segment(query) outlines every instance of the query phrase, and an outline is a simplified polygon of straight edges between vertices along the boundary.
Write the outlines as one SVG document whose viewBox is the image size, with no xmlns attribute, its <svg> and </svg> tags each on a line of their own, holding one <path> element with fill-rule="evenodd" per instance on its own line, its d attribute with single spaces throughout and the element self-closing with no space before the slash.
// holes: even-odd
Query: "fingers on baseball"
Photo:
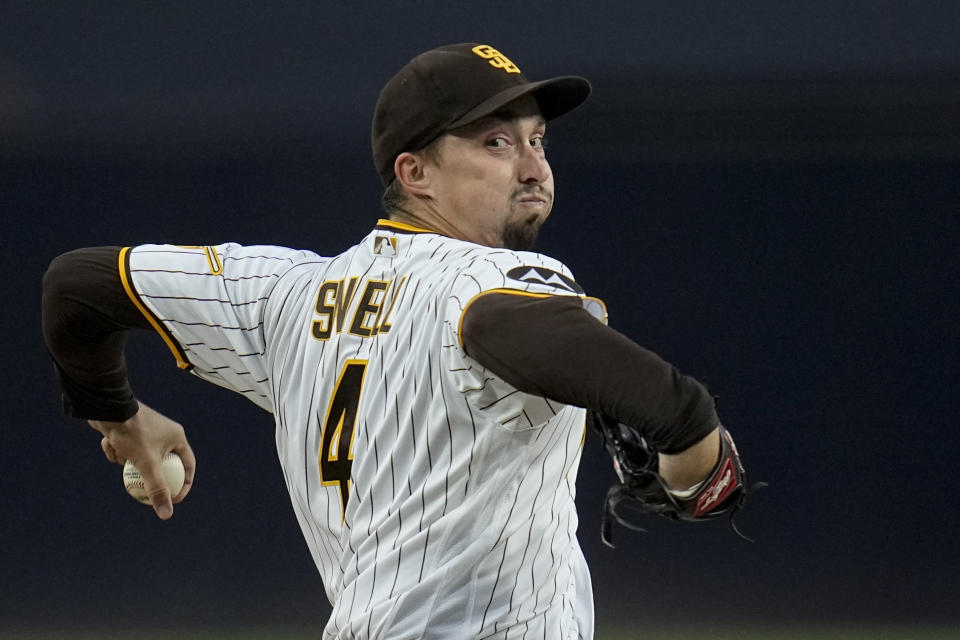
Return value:
<svg viewBox="0 0 960 640">
<path fill-rule="evenodd" d="M 184 469 L 184 481 L 183 486 L 176 496 L 174 496 L 172 500 L 174 504 L 180 503 L 185 498 L 191 489 L 196 468 L 196 459 L 191 447 L 188 443 L 185 443 L 173 450 L 180 456 L 183 463 Z"/>
<path fill-rule="evenodd" d="M 157 493 L 150 494 L 151 503 L 158 517 L 162 520 L 166 520 L 172 517 L 173 513 L 173 507 L 169 491 L 164 487 Z"/>
<path fill-rule="evenodd" d="M 144 488 L 157 515 L 162 520 L 168 519 L 174 514 L 170 492 L 166 484 L 160 465 L 156 461 L 148 460 L 137 466 L 144 481 Z"/>
</svg>

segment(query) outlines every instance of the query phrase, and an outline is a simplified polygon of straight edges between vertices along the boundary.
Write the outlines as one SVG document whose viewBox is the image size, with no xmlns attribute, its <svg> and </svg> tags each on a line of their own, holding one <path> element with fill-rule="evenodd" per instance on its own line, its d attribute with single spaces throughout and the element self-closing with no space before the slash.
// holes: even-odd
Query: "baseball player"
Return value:
<svg viewBox="0 0 960 640">
<path fill-rule="evenodd" d="M 82 248 L 54 259 L 44 279 L 44 333 L 61 381 L 65 410 L 99 430 L 106 458 L 120 464 L 129 458 L 141 469 L 157 515 L 165 520 L 188 494 L 196 462 L 182 426 L 137 400 L 124 374 L 124 332 L 138 327 L 158 332 L 181 369 L 244 395 L 275 417 L 277 449 L 293 509 L 333 607 L 323 638 L 592 638 L 594 625 L 590 577 L 576 537 L 575 482 L 583 443 L 586 407 L 611 416 L 660 446 L 660 473 L 672 489 L 687 490 L 705 478 L 718 460 L 719 423 L 711 397 L 701 385 L 606 325 L 603 304 L 586 296 L 565 264 L 530 250 L 554 203 L 554 180 L 545 155 L 546 123 L 584 102 L 591 85 L 574 75 L 530 83 L 513 61 L 490 46 L 470 43 L 440 47 L 415 57 L 386 84 L 376 105 L 372 130 L 373 157 L 383 185 L 385 215 L 361 241 L 335 257 L 271 246 L 154 246 Z M 186 486 L 171 497 L 158 473 L 160 459 L 167 451 L 177 451 L 186 463 Z"/>
</svg>

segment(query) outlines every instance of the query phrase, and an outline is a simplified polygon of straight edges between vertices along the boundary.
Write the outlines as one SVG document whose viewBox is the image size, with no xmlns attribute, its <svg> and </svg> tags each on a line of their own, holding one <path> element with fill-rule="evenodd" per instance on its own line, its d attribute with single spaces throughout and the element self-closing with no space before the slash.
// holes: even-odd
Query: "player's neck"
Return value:
<svg viewBox="0 0 960 640">
<path fill-rule="evenodd" d="M 409 207 L 404 209 L 394 209 L 389 216 L 390 220 L 413 226 L 422 229 L 432 231 L 451 238 L 474 242 L 478 241 L 470 235 L 467 225 L 457 224 L 431 208 L 421 207 Z"/>
</svg>

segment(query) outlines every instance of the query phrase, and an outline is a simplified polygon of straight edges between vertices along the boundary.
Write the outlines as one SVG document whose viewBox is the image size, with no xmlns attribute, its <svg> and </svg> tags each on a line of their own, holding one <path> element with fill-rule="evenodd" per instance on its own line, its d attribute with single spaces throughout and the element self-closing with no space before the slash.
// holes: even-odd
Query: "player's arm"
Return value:
<svg viewBox="0 0 960 640">
<path fill-rule="evenodd" d="M 119 247 L 95 247 L 76 250 L 59 256 L 52 261 L 43 279 L 42 313 L 43 333 L 60 381 L 65 412 L 77 418 L 100 420 L 123 421 L 134 415 L 139 408 L 128 381 L 124 356 L 124 346 L 128 331 L 137 328 L 151 328 L 146 319 L 135 307 L 123 288 L 118 269 Z"/>
<path fill-rule="evenodd" d="M 490 293 L 476 297 L 462 314 L 461 340 L 468 355 L 521 391 L 599 411 L 638 430 L 661 450 L 660 473 L 671 487 L 684 489 L 702 480 L 715 466 L 719 453 L 719 422 L 712 397 L 700 383 L 587 313 L 578 298 L 570 296 L 535 297 L 505 293 Z"/>
<path fill-rule="evenodd" d="M 190 489 L 195 469 L 195 459 L 180 425 L 137 401 L 128 380 L 124 355 L 124 345 L 129 329 L 151 329 L 150 323 L 132 303 L 123 286 L 118 269 L 119 247 L 98 247 L 77 250 L 59 256 L 52 261 L 43 279 L 42 314 L 43 334 L 54 363 L 61 387 L 64 409 L 67 414 L 84 419 L 104 436 L 101 445 L 107 458 L 120 464 L 129 458 L 140 470 L 158 516 L 165 519 L 172 515 L 172 502 L 180 502 Z M 176 451 L 184 461 L 186 475 L 184 489 L 176 496 L 170 496 L 160 473 L 160 460 L 167 451 Z"/>
</svg>

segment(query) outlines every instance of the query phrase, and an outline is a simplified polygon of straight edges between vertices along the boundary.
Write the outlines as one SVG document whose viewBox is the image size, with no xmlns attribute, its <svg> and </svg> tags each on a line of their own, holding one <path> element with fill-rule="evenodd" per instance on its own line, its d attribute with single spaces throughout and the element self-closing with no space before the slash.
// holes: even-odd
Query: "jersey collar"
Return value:
<svg viewBox="0 0 960 640">
<path fill-rule="evenodd" d="M 409 234 L 420 233 L 426 233 L 437 234 L 438 232 L 391 220 L 385 219 L 379 219 L 375 228 L 376 230 L 392 231 L 398 233 L 405 233 Z"/>
</svg>

